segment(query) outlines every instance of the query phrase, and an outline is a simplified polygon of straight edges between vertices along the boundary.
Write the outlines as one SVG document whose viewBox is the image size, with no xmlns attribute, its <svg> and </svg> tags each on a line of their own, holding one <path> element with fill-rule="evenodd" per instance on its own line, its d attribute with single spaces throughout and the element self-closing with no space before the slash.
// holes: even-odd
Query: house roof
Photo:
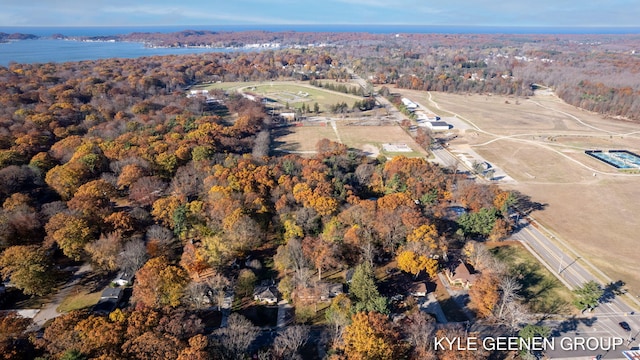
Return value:
<svg viewBox="0 0 640 360">
<path fill-rule="evenodd" d="M 412 294 L 413 293 L 425 293 L 427 292 L 427 288 L 425 283 L 423 282 L 416 282 L 418 283 L 413 283 L 413 284 L 410 290 Z"/>
<path fill-rule="evenodd" d="M 134 274 L 132 273 L 125 272 L 121 272 L 117 274 L 115 281 L 122 280 L 129 282 L 132 282 Z"/>
<path fill-rule="evenodd" d="M 254 297 L 256 297 L 262 299 L 276 298 L 277 300 L 277 289 L 273 286 L 259 286 L 255 288 L 254 293 Z"/>
<path fill-rule="evenodd" d="M 456 268 L 452 271 L 451 275 L 452 279 L 456 280 L 459 279 L 463 281 L 464 282 L 473 283 L 474 280 L 475 282 L 476 274 L 471 274 L 467 266 L 464 262 L 460 261 Z"/>
<path fill-rule="evenodd" d="M 449 127 L 449 124 L 443 121 L 432 121 L 431 123 L 430 121 L 430 126 L 435 127 Z"/>
<path fill-rule="evenodd" d="M 118 299 L 121 297 L 123 289 L 118 287 L 119 288 L 114 288 L 108 287 L 102 292 L 101 297 L 101 299 Z"/>
</svg>

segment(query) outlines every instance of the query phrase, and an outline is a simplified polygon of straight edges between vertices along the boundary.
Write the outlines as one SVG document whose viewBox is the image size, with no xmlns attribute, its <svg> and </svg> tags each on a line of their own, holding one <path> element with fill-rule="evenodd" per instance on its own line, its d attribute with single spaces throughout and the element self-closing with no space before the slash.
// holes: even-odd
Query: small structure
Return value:
<svg viewBox="0 0 640 360">
<path fill-rule="evenodd" d="M 294 112 L 282 112 L 284 113 L 280 113 L 280 117 L 281 117 L 283 121 L 290 122 L 295 122 L 297 119 L 296 113 Z"/>
<path fill-rule="evenodd" d="M 93 307 L 93 311 L 97 313 L 109 313 L 113 311 L 117 307 L 121 300 L 123 295 L 123 289 L 118 287 L 117 288 L 107 287 L 102 293 L 100 299 L 97 304 Z"/>
<path fill-rule="evenodd" d="M 401 100 L 403 104 L 408 110 L 412 112 L 416 110 L 418 107 L 418 105 L 409 99 L 407 98 L 402 98 Z"/>
<path fill-rule="evenodd" d="M 322 283 L 321 286 L 321 291 L 320 300 L 325 301 L 329 299 L 334 298 L 339 295 L 344 293 L 343 287 L 343 283 Z"/>
<path fill-rule="evenodd" d="M 127 286 L 132 284 L 133 280 L 134 274 L 126 271 L 121 271 L 123 272 L 118 273 L 116 277 L 113 281 L 113 283 L 117 284 L 119 286 Z"/>
<path fill-rule="evenodd" d="M 452 286 L 457 286 L 461 287 L 465 289 L 469 289 L 473 284 L 477 278 L 477 274 L 472 274 L 466 264 L 461 260 L 458 265 L 452 270 L 445 271 L 446 278 Z"/>
<path fill-rule="evenodd" d="M 433 131 L 442 131 L 449 130 L 451 126 L 447 123 L 443 121 L 430 121 L 426 123 L 428 128 L 429 128 Z"/>
<path fill-rule="evenodd" d="M 423 282 L 416 282 L 418 283 L 413 283 L 413 284 L 410 290 L 410 295 L 416 297 L 425 297 L 427 293 L 427 288 L 425 283 Z"/>
<path fill-rule="evenodd" d="M 262 303 L 266 303 L 272 305 L 278 303 L 278 292 L 276 286 L 259 286 L 255 288 L 253 295 L 254 295 L 254 300 Z"/>
</svg>

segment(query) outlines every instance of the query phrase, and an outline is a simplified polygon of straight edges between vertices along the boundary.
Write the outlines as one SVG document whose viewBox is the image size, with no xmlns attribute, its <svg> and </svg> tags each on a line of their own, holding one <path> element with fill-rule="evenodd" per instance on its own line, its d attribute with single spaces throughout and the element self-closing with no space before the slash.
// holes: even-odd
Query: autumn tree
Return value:
<svg viewBox="0 0 640 360">
<path fill-rule="evenodd" d="M 208 360 L 210 357 L 207 351 L 208 343 L 208 338 L 204 335 L 200 334 L 194 336 L 188 340 L 189 346 L 181 351 L 178 356 L 177 360 Z"/>
<path fill-rule="evenodd" d="M 96 268 L 105 271 L 114 271 L 118 269 L 118 263 L 117 259 L 122 250 L 122 241 L 120 233 L 109 233 L 107 234 L 102 234 L 99 239 L 94 242 L 86 244 L 85 250 L 91 257 L 91 261 Z"/>
<path fill-rule="evenodd" d="M 399 253 L 397 257 L 398 268 L 414 275 L 417 277 L 420 273 L 420 272 L 425 271 L 432 279 L 437 274 L 438 264 L 437 260 L 428 257 L 424 255 L 419 255 L 412 251 L 408 250 L 404 250 Z"/>
<path fill-rule="evenodd" d="M 0 273 L 3 278 L 9 278 L 14 285 L 28 295 L 44 295 L 49 293 L 54 289 L 56 278 L 56 272 L 51 258 L 43 247 L 33 245 L 27 246 L 12 246 L 4 250 L 0 257 Z"/>
<path fill-rule="evenodd" d="M 75 260 L 80 260 L 84 252 L 85 245 L 94 238 L 93 231 L 85 219 L 66 213 L 58 213 L 51 218 L 45 227 L 49 241 L 57 243 L 66 256 Z"/>
<path fill-rule="evenodd" d="M 325 269 L 334 267 L 338 265 L 337 248 L 335 244 L 325 241 L 321 238 L 306 237 L 302 243 L 302 248 L 305 255 L 314 265 L 318 273 L 318 280 L 322 280 L 322 270 Z"/>
<path fill-rule="evenodd" d="M 133 290 L 133 298 L 138 301 L 152 307 L 165 306 L 175 307 L 179 305 L 184 289 L 188 282 L 186 272 L 182 269 L 176 266 L 168 264 L 165 258 L 160 257 L 151 259 L 137 272 Z"/>
<path fill-rule="evenodd" d="M 343 294 L 340 294 L 332 300 L 330 307 L 325 312 L 325 318 L 331 326 L 331 334 L 332 342 L 335 343 L 341 339 L 342 339 L 343 332 L 346 326 L 350 324 L 351 320 L 351 308 L 352 306 L 351 301 L 347 295 Z"/>
<path fill-rule="evenodd" d="M 469 291 L 470 306 L 476 313 L 479 317 L 484 318 L 492 316 L 499 299 L 498 286 L 499 288 L 499 280 L 497 276 L 490 272 L 482 272 L 478 277 Z"/>
<path fill-rule="evenodd" d="M 348 359 L 395 359 L 400 358 L 404 350 L 399 340 L 399 335 L 387 318 L 387 316 L 376 312 L 358 312 L 353 316 L 351 324 L 345 328 L 344 335 L 344 353 Z"/>
</svg>

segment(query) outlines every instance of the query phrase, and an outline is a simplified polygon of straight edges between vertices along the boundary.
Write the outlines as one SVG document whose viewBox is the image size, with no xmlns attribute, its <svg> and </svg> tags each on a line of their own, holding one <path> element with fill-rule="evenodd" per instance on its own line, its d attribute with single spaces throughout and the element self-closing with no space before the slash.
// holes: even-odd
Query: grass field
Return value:
<svg viewBox="0 0 640 360">
<path fill-rule="evenodd" d="M 100 300 L 101 292 L 96 292 L 90 293 L 83 290 L 77 287 L 77 292 L 71 294 L 66 298 L 62 302 L 57 309 L 58 312 L 63 313 L 69 312 L 75 310 L 85 309 L 94 305 Z"/>
<path fill-rule="evenodd" d="M 508 189 L 519 191 L 531 197 L 533 201 L 545 204 L 544 210 L 531 214 L 557 237 L 567 243 L 601 270 L 613 281 L 622 280 L 627 283 L 627 289 L 636 296 L 640 296 L 640 253 L 628 250 L 635 247 L 637 235 L 640 231 L 640 221 L 633 220 L 640 211 L 640 202 L 632 199 L 640 199 L 640 176 L 620 171 L 584 154 L 586 149 L 626 149 L 636 152 L 640 151 L 640 124 L 620 120 L 604 118 L 600 115 L 575 108 L 550 95 L 539 95 L 523 98 L 483 95 L 460 95 L 440 93 L 430 93 L 399 90 L 402 94 L 427 107 L 440 116 L 454 116 L 470 123 L 470 129 L 457 131 L 458 138 L 450 142 L 451 149 L 470 148 L 505 171 L 516 183 L 507 185 Z"/>
<path fill-rule="evenodd" d="M 411 157 L 423 157 L 429 154 L 423 149 L 399 126 L 351 126 L 343 125 L 337 120 L 335 131 L 329 122 L 323 125 L 307 126 L 293 126 L 279 131 L 281 134 L 274 139 L 278 150 L 288 152 L 297 152 L 303 154 L 311 154 L 315 152 L 317 141 L 326 138 L 333 141 L 341 142 L 351 148 L 362 150 L 371 156 L 376 156 L 381 152 L 383 143 L 405 143 L 414 151 L 407 153 L 395 153 L 383 154 L 390 157 L 400 155 Z"/>
<path fill-rule="evenodd" d="M 248 92 L 262 96 L 276 102 L 281 106 L 285 106 L 288 104 L 290 108 L 299 109 L 304 105 L 313 108 L 314 104 L 318 103 L 320 111 L 327 111 L 331 105 L 333 105 L 344 102 L 351 108 L 355 102 L 362 99 L 361 97 L 323 89 L 309 85 L 308 82 L 282 82 L 275 81 L 271 82 L 254 82 L 220 83 L 212 84 L 204 87 L 208 89 L 221 89 L 227 91 L 233 91 Z"/>
<path fill-rule="evenodd" d="M 525 249 L 518 243 L 514 242 L 513 244 L 490 247 L 490 252 L 507 265 L 510 275 L 518 279 L 520 283 L 523 287 L 520 294 L 532 312 L 540 314 L 572 314 L 575 310 L 571 304 L 573 300 L 573 294 L 552 274 L 545 268 Z"/>
</svg>

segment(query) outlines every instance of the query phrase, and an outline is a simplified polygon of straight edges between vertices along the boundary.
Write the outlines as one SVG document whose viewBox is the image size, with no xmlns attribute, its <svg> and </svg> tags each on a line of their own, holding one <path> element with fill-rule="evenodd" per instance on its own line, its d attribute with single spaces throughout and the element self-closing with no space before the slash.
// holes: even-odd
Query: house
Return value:
<svg viewBox="0 0 640 360">
<path fill-rule="evenodd" d="M 117 288 L 107 287 L 102 293 L 100 299 L 97 304 L 93 307 L 93 311 L 97 313 L 109 313 L 113 311 L 117 307 L 121 300 L 123 295 L 123 288 L 115 287 Z"/>
<path fill-rule="evenodd" d="M 446 278 L 452 286 L 458 286 L 467 289 L 471 287 L 477 278 L 477 274 L 472 274 L 467 265 L 461 260 L 456 267 L 452 270 L 445 271 Z"/>
<path fill-rule="evenodd" d="M 320 300 L 325 301 L 329 299 L 334 298 L 339 295 L 344 293 L 343 284 L 341 283 L 322 283 L 321 285 L 320 283 L 321 289 Z"/>
<path fill-rule="evenodd" d="M 451 126 L 447 123 L 443 121 L 430 121 L 426 123 L 429 128 L 433 131 L 442 131 L 449 130 Z"/>
<path fill-rule="evenodd" d="M 278 303 L 278 292 L 276 286 L 259 286 L 255 288 L 253 295 L 254 295 L 254 300 L 262 303 L 266 303 L 272 305 Z"/>
<path fill-rule="evenodd" d="M 411 286 L 409 295 L 416 297 L 425 297 L 427 293 L 427 288 L 425 283 L 423 282 L 416 282 L 418 283 L 413 283 L 412 288 Z"/>
<path fill-rule="evenodd" d="M 134 275 L 132 272 L 123 271 L 119 273 L 118 273 L 116 277 L 113 281 L 113 283 L 117 284 L 119 286 L 127 286 L 132 284 Z"/>
</svg>

